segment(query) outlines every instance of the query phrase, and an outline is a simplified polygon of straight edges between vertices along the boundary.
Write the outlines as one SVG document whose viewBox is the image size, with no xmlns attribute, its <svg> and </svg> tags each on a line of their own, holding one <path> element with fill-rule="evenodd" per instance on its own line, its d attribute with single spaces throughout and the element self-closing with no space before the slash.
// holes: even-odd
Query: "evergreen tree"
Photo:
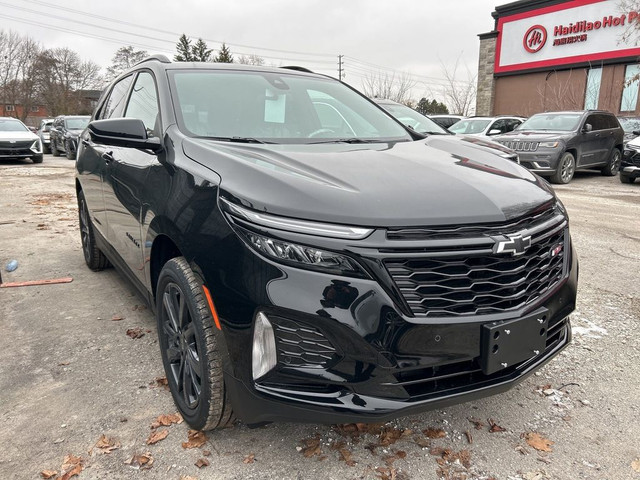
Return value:
<svg viewBox="0 0 640 480">
<path fill-rule="evenodd" d="M 213 50 L 208 48 L 208 46 L 205 41 L 201 38 L 199 38 L 191 50 L 192 54 L 192 61 L 201 62 L 211 62 Z"/>
<path fill-rule="evenodd" d="M 232 63 L 235 61 L 234 60 L 229 48 L 227 47 L 225 43 L 223 43 L 219 53 L 217 57 L 216 57 L 214 61 L 220 63 Z"/>
<path fill-rule="evenodd" d="M 435 114 L 445 114 L 449 113 L 447 107 L 443 103 L 439 102 L 434 99 L 430 101 L 424 97 L 421 98 L 416 107 L 415 110 L 424 115 Z"/>
<path fill-rule="evenodd" d="M 192 51 L 191 40 L 183 33 L 176 45 L 177 54 L 174 57 L 174 61 L 183 61 L 188 62 L 195 61 Z"/>
</svg>

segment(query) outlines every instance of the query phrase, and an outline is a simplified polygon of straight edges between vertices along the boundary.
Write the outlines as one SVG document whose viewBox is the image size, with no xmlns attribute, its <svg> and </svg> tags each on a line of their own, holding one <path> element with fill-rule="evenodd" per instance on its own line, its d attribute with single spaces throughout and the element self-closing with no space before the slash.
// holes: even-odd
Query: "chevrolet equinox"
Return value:
<svg viewBox="0 0 640 480">
<path fill-rule="evenodd" d="M 76 178 L 82 244 L 86 264 L 95 271 L 113 264 L 142 294 L 155 311 L 161 356 L 173 399 L 187 423 L 195 429 L 221 428 L 237 418 L 251 425 L 274 421 L 341 422 L 381 421 L 505 391 L 558 354 L 570 341 L 569 315 L 575 305 L 578 271 L 565 209 L 547 183 L 523 167 L 453 136 L 421 135 L 402 125 L 370 100 L 340 81 L 298 67 L 268 68 L 230 64 L 172 63 L 162 56 L 149 57 L 116 79 L 105 91 L 79 143 Z"/>
</svg>

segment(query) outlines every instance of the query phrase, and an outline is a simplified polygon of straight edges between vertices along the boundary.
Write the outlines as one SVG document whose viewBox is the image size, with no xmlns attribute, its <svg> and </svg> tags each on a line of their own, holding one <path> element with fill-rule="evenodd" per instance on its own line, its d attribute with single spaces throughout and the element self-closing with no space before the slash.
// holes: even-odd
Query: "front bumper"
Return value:
<svg viewBox="0 0 640 480">
<path fill-rule="evenodd" d="M 520 164 L 532 171 L 540 175 L 553 175 L 557 170 L 560 159 L 563 152 L 559 149 L 539 149 L 534 152 L 518 152 L 520 160 Z"/>
<path fill-rule="evenodd" d="M 636 178 L 640 177 L 640 152 L 634 149 L 625 148 L 619 171 L 620 171 L 620 175 L 632 178 Z"/>
<path fill-rule="evenodd" d="M 420 318 L 400 308 L 392 290 L 382 283 L 367 279 L 343 278 L 272 264 L 278 273 L 269 277 L 264 286 L 267 293 L 242 324 L 222 319 L 226 346 L 225 384 L 237 416 L 249 424 L 276 421 L 331 423 L 366 421 L 384 421 L 401 416 L 463 402 L 506 391 L 557 355 L 571 340 L 571 331 L 568 316 L 575 307 L 578 271 L 576 255 L 567 239 L 566 275 L 541 301 L 507 315 L 481 315 L 456 318 Z M 489 374 L 483 373 L 482 325 L 524 317 L 542 308 L 548 317 L 546 345 L 542 352 Z M 257 310 L 264 311 L 274 326 L 278 356 L 277 367 L 255 382 L 251 373 L 252 318 Z"/>
</svg>

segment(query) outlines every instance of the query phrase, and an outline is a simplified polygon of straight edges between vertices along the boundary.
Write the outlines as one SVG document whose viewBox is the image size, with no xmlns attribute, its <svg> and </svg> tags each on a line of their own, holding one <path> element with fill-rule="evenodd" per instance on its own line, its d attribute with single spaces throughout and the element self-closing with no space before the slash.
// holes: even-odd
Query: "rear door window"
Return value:
<svg viewBox="0 0 640 480">
<path fill-rule="evenodd" d="M 133 75 L 129 75 L 114 85 L 109 95 L 98 114 L 97 119 L 120 118 L 123 112 L 126 96 L 133 78 Z"/>
</svg>

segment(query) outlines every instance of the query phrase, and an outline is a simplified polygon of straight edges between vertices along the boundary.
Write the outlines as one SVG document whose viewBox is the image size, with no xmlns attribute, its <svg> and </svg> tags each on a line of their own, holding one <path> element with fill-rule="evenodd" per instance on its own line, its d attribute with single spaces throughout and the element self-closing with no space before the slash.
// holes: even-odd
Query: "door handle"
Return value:
<svg viewBox="0 0 640 480">
<path fill-rule="evenodd" d="M 107 152 L 104 152 L 101 156 L 107 165 L 108 164 L 115 160 L 112 154 L 114 153 L 111 151 Z"/>
</svg>

